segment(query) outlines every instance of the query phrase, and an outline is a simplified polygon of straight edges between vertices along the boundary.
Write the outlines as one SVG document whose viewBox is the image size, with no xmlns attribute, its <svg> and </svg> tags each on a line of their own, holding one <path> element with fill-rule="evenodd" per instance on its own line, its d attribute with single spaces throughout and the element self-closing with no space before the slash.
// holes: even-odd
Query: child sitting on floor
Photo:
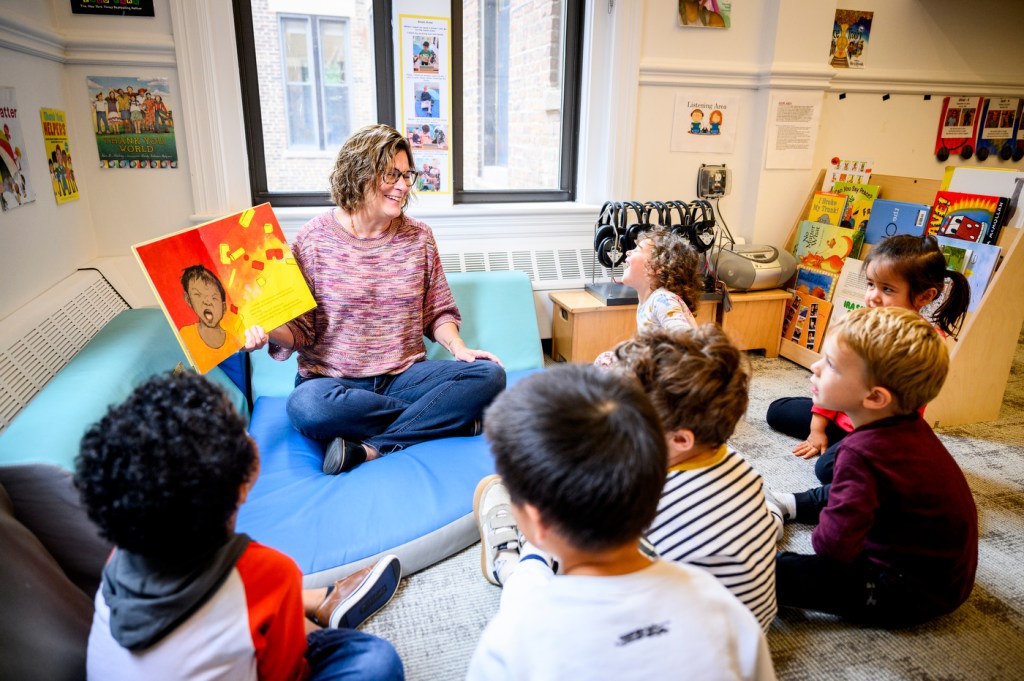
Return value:
<svg viewBox="0 0 1024 681">
<path fill-rule="evenodd" d="M 897 235 L 882 240 L 863 260 L 866 281 L 864 307 L 899 307 L 918 312 L 928 307 L 946 289 L 946 296 L 933 314 L 934 327 L 942 334 L 956 336 L 968 307 L 970 299 L 970 287 L 964 275 L 948 267 L 938 241 L 932 236 Z M 765 420 L 773 429 L 791 436 L 804 439 L 793 448 L 793 454 L 806 459 L 821 455 L 815 465 L 816 476 L 825 485 L 832 481 L 836 445 L 853 427 L 848 416 L 842 412 L 813 405 L 808 397 L 785 397 L 774 401 L 769 407 Z"/>
<path fill-rule="evenodd" d="M 697 324 L 692 311 L 697 309 L 703 289 L 700 260 L 696 251 L 684 237 L 664 228 L 657 227 L 643 233 L 635 248 L 627 253 L 621 282 L 637 290 L 639 304 L 636 313 L 638 334 L 648 330 L 694 328 Z M 605 351 L 596 358 L 594 365 L 604 368 L 614 365 L 615 359 L 612 351 Z"/>
<path fill-rule="evenodd" d="M 963 472 L 917 410 L 937 395 L 948 373 L 948 354 L 942 337 L 917 312 L 895 307 L 857 309 L 828 331 L 822 358 L 812 365 L 811 390 L 815 405 L 847 412 L 855 429 L 839 443 L 832 485 L 799 493 L 774 495 L 788 518 L 817 525 L 811 537 L 814 554 L 779 553 L 775 564 L 778 604 L 831 613 L 867 625 L 889 627 L 912 625 L 952 611 L 965 601 L 973 588 L 978 555 L 977 510 Z"/>
<path fill-rule="evenodd" d="M 662 490 L 656 516 L 646 534 L 660 557 L 697 566 L 710 572 L 752 611 L 766 630 L 776 613 L 774 547 L 782 529 L 781 510 L 775 516 L 766 504 L 761 475 L 736 451 L 726 445 L 748 405 L 749 371 L 742 354 L 716 324 L 705 324 L 698 328 L 674 332 L 652 331 L 620 344 L 615 351 L 620 366 L 638 379 L 660 416 L 668 448 L 669 473 Z"/>
<path fill-rule="evenodd" d="M 500 475 L 483 479 L 473 500 L 481 532 L 483 575 L 504 588 L 499 611 L 486 628 L 470 663 L 468 679 L 529 678 L 570 679 L 660 679 L 684 676 L 696 679 L 775 679 L 767 643 L 755 617 L 710 574 L 693 566 L 645 557 L 639 550 L 640 535 L 654 517 L 667 469 L 666 446 L 658 415 L 636 382 L 615 372 L 604 372 L 590 366 L 562 365 L 524 379 L 496 399 L 485 415 L 485 428 Z M 561 574 L 552 574 L 552 554 L 560 561 Z"/>
<path fill-rule="evenodd" d="M 259 474 L 257 447 L 245 430 L 245 423 L 219 388 L 195 373 L 185 372 L 154 377 L 140 386 L 121 404 L 113 407 L 83 437 L 74 480 L 90 517 L 116 546 L 103 571 L 87 651 L 88 679 L 115 681 L 122 679 L 333 679 L 343 672 L 374 679 L 403 679 L 402 662 L 388 642 L 353 629 L 391 600 L 401 576 L 398 559 L 391 555 L 330 587 L 302 591 L 300 571 L 291 559 L 234 531 L 236 513 Z"/>
</svg>

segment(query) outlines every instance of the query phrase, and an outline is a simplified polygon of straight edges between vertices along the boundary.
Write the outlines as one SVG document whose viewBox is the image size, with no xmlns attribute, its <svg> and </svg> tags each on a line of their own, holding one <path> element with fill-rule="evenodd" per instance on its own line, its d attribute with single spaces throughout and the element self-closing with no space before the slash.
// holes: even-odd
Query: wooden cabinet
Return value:
<svg viewBox="0 0 1024 681">
<path fill-rule="evenodd" d="M 745 292 L 730 292 L 731 309 L 721 312 L 721 324 L 723 329 L 736 346 L 743 350 L 764 349 L 766 357 L 777 357 L 779 352 L 785 309 L 791 298 L 787 291 L 779 289 Z"/>
</svg>

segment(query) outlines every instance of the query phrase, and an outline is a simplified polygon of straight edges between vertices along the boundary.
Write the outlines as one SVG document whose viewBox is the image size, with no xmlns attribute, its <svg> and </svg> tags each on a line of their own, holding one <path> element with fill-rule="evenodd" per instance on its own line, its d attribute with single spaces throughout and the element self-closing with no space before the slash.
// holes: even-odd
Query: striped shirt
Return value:
<svg viewBox="0 0 1024 681">
<path fill-rule="evenodd" d="M 647 535 L 661 557 L 705 568 L 747 606 L 766 630 L 777 611 L 775 588 L 775 560 L 778 519 L 770 513 L 765 501 L 762 478 L 737 451 L 723 446 L 711 459 L 672 467 L 663 489 L 656 516 Z"/>
<path fill-rule="evenodd" d="M 433 340 L 435 330 L 446 322 L 461 324 L 459 312 L 446 280 L 432 231 L 426 224 L 403 215 L 376 238 L 362 239 L 348 233 L 336 220 L 333 209 L 314 218 L 301 229 L 293 245 L 293 252 L 317 303 L 316 307 L 287 324 L 295 337 L 299 372 L 303 377 L 320 376 L 357 378 L 400 373 L 425 357 L 424 335 Z M 269 353 L 277 360 L 287 359 L 292 352 L 272 344 Z"/>
</svg>

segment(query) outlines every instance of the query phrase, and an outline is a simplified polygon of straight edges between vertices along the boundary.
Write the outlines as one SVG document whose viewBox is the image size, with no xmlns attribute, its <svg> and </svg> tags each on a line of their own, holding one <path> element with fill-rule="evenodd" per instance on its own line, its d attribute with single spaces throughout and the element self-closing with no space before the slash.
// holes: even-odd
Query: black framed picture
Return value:
<svg viewBox="0 0 1024 681">
<path fill-rule="evenodd" d="M 89 14 L 123 16 L 154 16 L 154 0 L 71 0 L 72 13 L 79 14 Z"/>
</svg>

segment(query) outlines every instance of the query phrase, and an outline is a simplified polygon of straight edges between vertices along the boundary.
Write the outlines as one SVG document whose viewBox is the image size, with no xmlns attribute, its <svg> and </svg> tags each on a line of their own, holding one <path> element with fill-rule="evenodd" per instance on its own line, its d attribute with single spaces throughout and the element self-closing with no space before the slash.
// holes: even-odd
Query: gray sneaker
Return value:
<svg viewBox="0 0 1024 681">
<path fill-rule="evenodd" d="M 481 541 L 481 570 L 487 581 L 500 587 L 504 580 L 519 562 L 521 539 L 511 511 L 511 502 L 507 489 L 498 475 L 491 475 L 481 480 L 476 489 L 474 496 L 474 513 L 477 520 Z"/>
</svg>

